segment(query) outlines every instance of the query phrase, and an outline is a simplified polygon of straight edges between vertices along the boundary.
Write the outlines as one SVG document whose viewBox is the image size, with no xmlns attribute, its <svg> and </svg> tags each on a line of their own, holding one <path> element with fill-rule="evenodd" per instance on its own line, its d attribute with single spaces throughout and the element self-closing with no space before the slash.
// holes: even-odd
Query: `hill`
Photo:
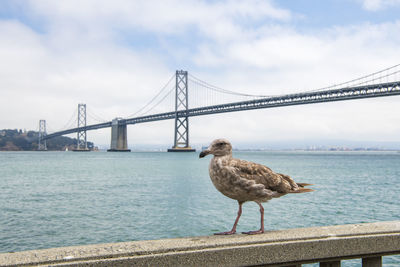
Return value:
<svg viewBox="0 0 400 267">
<path fill-rule="evenodd" d="M 38 150 L 38 132 L 32 131 L 13 130 L 9 129 L 0 130 L 0 151 L 34 151 Z M 60 150 L 65 150 L 67 147 L 70 151 L 76 147 L 77 140 L 78 139 L 61 136 L 47 140 L 47 149 L 55 151 Z M 94 146 L 92 142 L 88 142 L 88 148 L 92 149 Z"/>
</svg>

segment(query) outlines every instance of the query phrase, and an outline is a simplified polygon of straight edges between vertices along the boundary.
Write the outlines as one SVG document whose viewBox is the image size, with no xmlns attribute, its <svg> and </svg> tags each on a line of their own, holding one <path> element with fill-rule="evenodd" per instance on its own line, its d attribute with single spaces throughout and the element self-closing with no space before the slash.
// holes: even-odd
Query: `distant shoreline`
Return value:
<svg viewBox="0 0 400 267">
<path fill-rule="evenodd" d="M 304 149 L 298 148 L 300 149 L 233 149 L 233 151 L 245 152 L 249 151 L 250 152 L 254 152 L 261 151 L 259 152 L 268 151 L 286 151 L 291 152 L 289 151 L 297 152 L 295 151 L 304 152 L 400 152 L 400 150 L 398 149 L 347 149 Z"/>
<path fill-rule="evenodd" d="M 359 152 L 372 152 L 370 153 L 379 152 L 385 152 L 400 153 L 400 149 L 368 149 L 360 150 L 356 149 L 340 150 L 332 150 L 328 149 L 324 150 L 320 149 L 321 150 L 299 149 L 233 149 L 233 152 L 333 152 L 331 153 L 340 152 L 348 153 Z M 58 152 L 62 153 L 69 152 L 69 153 L 74 151 L 52 150 L 43 151 L 33 150 L 0 150 L 0 152 L 29 152 Z M 154 150 L 150 149 L 149 150 L 143 149 L 136 150 L 131 148 L 131 153 L 168 153 L 167 150 L 162 149 L 158 150 Z M 106 148 L 99 150 L 92 150 L 89 152 L 107 152 Z M 194 154 L 198 153 L 201 150 L 197 150 Z"/>
</svg>

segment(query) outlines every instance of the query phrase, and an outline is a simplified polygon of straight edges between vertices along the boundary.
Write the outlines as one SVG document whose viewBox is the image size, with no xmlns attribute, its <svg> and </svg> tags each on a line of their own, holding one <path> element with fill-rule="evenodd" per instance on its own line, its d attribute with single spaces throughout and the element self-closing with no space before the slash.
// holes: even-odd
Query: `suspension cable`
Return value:
<svg viewBox="0 0 400 267">
<path fill-rule="evenodd" d="M 160 104 L 162 101 L 166 99 L 175 88 L 174 87 L 169 90 L 171 91 L 168 91 L 166 95 L 162 98 L 153 106 L 148 110 L 147 111 L 140 114 L 142 116 L 147 114 Z"/>
<path fill-rule="evenodd" d="M 264 97 L 270 97 L 267 95 L 257 95 L 241 93 L 225 89 L 210 84 L 190 74 L 189 75 L 189 80 L 196 84 L 204 87 L 208 89 L 222 93 L 234 95 L 249 97 L 255 97 L 259 98 Z"/>
<path fill-rule="evenodd" d="M 49 127 L 46 122 L 46 134 L 52 133 L 53 132 L 57 132 L 55 131 L 50 127 Z"/>
<path fill-rule="evenodd" d="M 308 91 L 305 91 L 305 93 L 310 92 L 324 91 L 342 86 L 349 85 L 352 83 L 359 81 L 361 82 L 351 85 L 354 86 L 361 85 L 367 83 L 375 81 L 383 78 L 387 78 L 396 74 L 400 73 L 400 69 L 390 73 L 388 71 L 400 66 L 400 64 L 396 65 L 392 66 L 376 72 L 354 79 L 344 82 L 337 84 Z M 190 78 L 188 79 L 193 83 L 211 90 L 222 93 L 226 94 L 242 96 L 249 97 L 256 97 L 256 98 L 277 96 L 275 95 L 258 95 L 246 94 L 233 91 L 224 89 L 210 84 L 190 74 L 189 73 Z M 374 78 L 375 75 L 380 74 L 386 72 L 388 72 L 384 75 L 379 76 Z M 361 80 L 369 78 L 369 77 L 373 77 L 371 79 L 364 81 Z"/>
<path fill-rule="evenodd" d="M 89 116 L 90 117 L 96 121 L 99 122 L 107 122 L 107 120 L 93 112 L 94 111 L 90 109 L 92 108 L 87 108 L 87 113 Z"/>
<path fill-rule="evenodd" d="M 173 79 L 175 76 L 175 74 L 174 73 L 171 77 L 161 90 L 145 105 L 134 113 L 126 117 L 127 118 L 131 118 L 138 114 L 150 105 L 162 92 L 166 89 L 169 84 Z M 157 105 L 160 103 L 155 104 Z M 169 92 L 168 93 L 169 95 Z"/>
<path fill-rule="evenodd" d="M 65 127 L 63 127 L 58 131 L 60 131 L 71 128 L 71 125 L 76 122 L 77 118 L 77 110 L 75 110 L 70 118 L 64 126 Z"/>
<path fill-rule="evenodd" d="M 400 69 L 389 73 L 389 71 L 394 69 L 400 66 L 400 64 L 395 65 L 376 72 L 354 79 L 345 82 L 304 92 L 304 93 L 321 91 L 325 91 L 330 89 L 335 88 L 341 87 L 347 85 L 355 86 L 364 84 L 378 80 L 383 78 L 387 78 L 396 74 L 400 73 Z M 275 96 L 273 95 L 257 95 L 241 93 L 221 88 L 208 83 L 196 77 L 191 74 L 189 74 L 188 80 L 192 82 L 198 86 L 217 92 L 225 94 L 248 97 L 259 98 L 265 98 Z M 148 113 L 158 106 L 162 102 L 168 97 L 175 88 L 171 88 L 163 97 L 146 111 L 143 111 L 147 108 L 166 90 L 171 82 L 175 76 L 174 73 L 169 80 L 153 98 L 145 105 L 134 113 L 125 118 L 131 118 L 139 114 L 144 115 Z M 71 128 L 70 124 L 76 123 L 77 119 L 77 111 L 75 110 L 71 117 L 68 121 L 60 131 L 66 129 Z M 94 120 L 102 122 L 107 122 L 103 118 L 97 115 L 88 108 L 88 115 Z M 386 72 L 386 74 L 375 77 L 373 76 L 383 73 Z M 363 80 L 368 78 L 372 78 L 368 80 Z"/>
<path fill-rule="evenodd" d="M 400 66 L 400 64 L 398 64 L 387 68 L 370 74 L 351 80 L 337 84 L 325 87 L 319 88 L 314 90 L 308 91 L 306 92 L 311 92 L 322 91 L 334 88 L 355 82 L 360 80 L 365 79 L 378 74 L 388 71 L 397 67 Z M 365 81 L 352 85 L 360 85 L 369 82 L 371 82 L 384 77 L 388 77 L 392 75 L 396 74 L 400 72 L 400 70 L 395 71 L 395 72 L 374 78 L 367 81 Z"/>
</svg>

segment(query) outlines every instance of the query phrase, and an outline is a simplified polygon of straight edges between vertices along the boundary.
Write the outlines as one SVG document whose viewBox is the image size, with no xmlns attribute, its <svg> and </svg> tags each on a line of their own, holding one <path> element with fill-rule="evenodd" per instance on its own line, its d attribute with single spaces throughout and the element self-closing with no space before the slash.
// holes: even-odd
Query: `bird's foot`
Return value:
<svg viewBox="0 0 400 267">
<path fill-rule="evenodd" d="M 214 233 L 214 235 L 232 235 L 236 233 L 236 231 L 232 230 L 230 231 L 224 232 Z"/>
<path fill-rule="evenodd" d="M 264 233 L 264 230 L 260 229 L 260 230 L 246 232 L 242 232 L 242 234 L 252 235 Z"/>
</svg>

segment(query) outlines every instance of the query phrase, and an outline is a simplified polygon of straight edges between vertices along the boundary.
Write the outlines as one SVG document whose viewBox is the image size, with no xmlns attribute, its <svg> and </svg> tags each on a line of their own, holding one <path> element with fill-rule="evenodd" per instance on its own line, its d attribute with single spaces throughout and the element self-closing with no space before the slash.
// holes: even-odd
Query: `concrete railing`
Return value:
<svg viewBox="0 0 400 267">
<path fill-rule="evenodd" d="M 381 256 L 400 254 L 400 221 L 348 225 L 292 229 L 266 232 L 265 234 L 255 235 L 212 236 L 129 242 L 104 244 L 68 247 L 0 254 L 0 266 L 41 266 L 45 265 L 68 266 L 207 266 L 299 266 L 304 263 L 320 262 L 320 266 L 328 266 L 333 267 L 340 266 L 340 260 L 347 259 L 362 258 L 363 267 L 370 267 L 381 266 Z"/>
</svg>

